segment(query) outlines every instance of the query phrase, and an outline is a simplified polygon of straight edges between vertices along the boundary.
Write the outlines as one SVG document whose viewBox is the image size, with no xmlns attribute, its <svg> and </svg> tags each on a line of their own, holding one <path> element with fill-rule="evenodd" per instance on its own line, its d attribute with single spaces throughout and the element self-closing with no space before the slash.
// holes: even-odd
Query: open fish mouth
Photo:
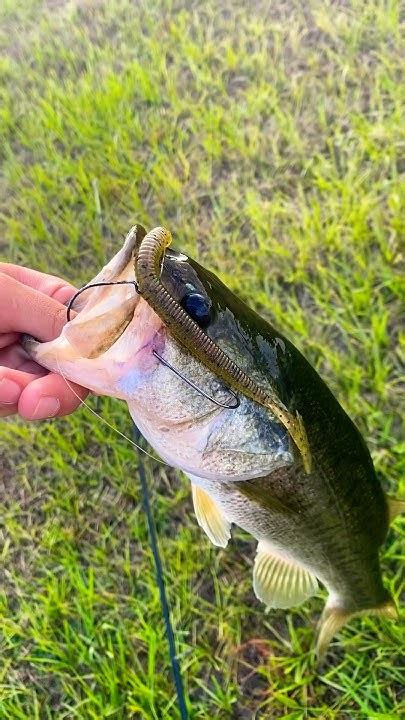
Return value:
<svg viewBox="0 0 405 720">
<path fill-rule="evenodd" d="M 139 300 L 134 271 L 134 255 L 137 242 L 136 227 L 128 235 L 122 248 L 94 279 L 77 293 L 70 301 L 68 309 L 68 319 L 72 308 L 78 313 L 75 319 L 67 324 L 63 331 L 67 340 L 81 353 L 82 357 L 95 358 L 107 351 L 121 336 L 132 320 Z"/>
<path fill-rule="evenodd" d="M 149 351 L 154 348 L 161 350 L 164 343 L 165 332 L 160 319 L 138 293 L 135 275 L 134 255 L 138 238 L 136 225 L 126 237 L 123 247 L 98 274 L 71 299 L 66 316 L 74 315 L 63 328 L 59 337 L 49 342 L 40 343 L 30 336 L 25 336 L 22 341 L 27 353 L 38 363 L 50 370 L 61 373 L 68 379 L 78 383 L 96 392 L 126 399 L 119 389 L 119 379 L 128 370 L 129 362 L 132 369 L 147 370 L 150 365 L 157 362 Z"/>
</svg>

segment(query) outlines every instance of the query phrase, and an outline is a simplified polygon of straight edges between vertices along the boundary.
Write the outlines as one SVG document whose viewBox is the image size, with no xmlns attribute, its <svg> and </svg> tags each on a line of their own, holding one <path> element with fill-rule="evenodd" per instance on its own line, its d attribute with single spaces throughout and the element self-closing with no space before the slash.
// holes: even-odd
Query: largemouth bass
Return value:
<svg viewBox="0 0 405 720">
<path fill-rule="evenodd" d="M 319 580 L 329 593 L 320 623 L 317 644 L 318 656 L 323 656 L 332 637 L 352 617 L 366 612 L 396 618 L 396 607 L 380 576 L 379 549 L 386 536 L 390 519 L 403 510 L 405 503 L 385 496 L 376 474 L 363 437 L 321 378 L 293 344 L 227 289 L 216 276 L 185 255 L 167 247 L 162 263 L 154 268 L 176 314 L 178 307 L 193 321 L 191 328 L 197 328 L 232 362 L 262 395 L 226 381 L 227 376 L 200 357 L 197 342 L 176 332 L 176 325 L 154 308 L 153 296 L 141 290 L 135 275 L 136 233 L 130 232 L 121 250 L 89 284 L 122 283 L 115 285 L 89 287 L 77 297 L 74 308 L 77 313 L 57 339 L 43 344 L 26 337 L 25 347 L 36 362 L 100 394 L 125 400 L 139 430 L 165 462 L 183 471 L 190 478 L 196 519 L 214 544 L 225 548 L 231 536 L 231 524 L 238 525 L 259 541 L 253 569 L 253 587 L 258 598 L 272 608 L 287 608 L 301 604 L 317 591 Z"/>
</svg>

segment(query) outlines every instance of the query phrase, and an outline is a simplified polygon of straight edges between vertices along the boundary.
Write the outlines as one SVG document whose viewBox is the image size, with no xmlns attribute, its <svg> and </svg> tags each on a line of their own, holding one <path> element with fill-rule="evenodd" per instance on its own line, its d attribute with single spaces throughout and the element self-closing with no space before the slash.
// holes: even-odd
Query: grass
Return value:
<svg viewBox="0 0 405 720">
<path fill-rule="evenodd" d="M 173 231 L 176 246 L 198 258 L 296 343 L 321 373 L 364 433 L 385 490 L 403 495 L 404 445 L 400 435 L 401 373 L 401 240 L 404 236 L 404 109 L 399 2 L 391 0 L 214 2 L 101 0 L 3 0 L 0 9 L 0 238 L 2 258 L 59 274 L 81 286 L 114 253 L 129 227 L 138 220 L 148 227 L 165 224 Z M 178 718 L 133 450 L 83 408 L 68 419 L 34 425 L 10 420 L 1 424 L 2 581 L 1 594 L 0 718 L 8 719 Z M 178 647 L 192 719 L 306 718 L 391 720 L 400 716 L 403 637 L 397 624 L 369 618 L 356 620 L 337 637 L 321 673 L 313 666 L 313 629 L 324 602 L 324 593 L 296 611 L 265 613 L 251 590 L 252 540 L 240 531 L 226 552 L 213 549 L 194 520 L 188 484 L 178 473 L 147 462 L 154 509 L 167 575 Z M 382 564 L 387 585 L 398 600 L 400 590 L 401 522 L 396 520 L 383 549 Z M 130 429 L 125 405 L 95 397 L 91 405 L 124 432 Z"/>
</svg>

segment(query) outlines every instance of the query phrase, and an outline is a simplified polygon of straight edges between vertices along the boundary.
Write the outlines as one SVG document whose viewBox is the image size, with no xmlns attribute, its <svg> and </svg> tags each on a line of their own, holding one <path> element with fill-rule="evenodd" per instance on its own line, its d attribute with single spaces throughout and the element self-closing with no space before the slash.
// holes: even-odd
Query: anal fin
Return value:
<svg viewBox="0 0 405 720">
<path fill-rule="evenodd" d="M 214 500 L 200 487 L 192 483 L 192 495 L 195 513 L 198 523 L 203 529 L 213 544 L 220 547 L 226 547 L 231 536 L 231 524 L 223 515 Z"/>
<path fill-rule="evenodd" d="M 318 586 L 317 578 L 308 570 L 304 566 L 274 550 L 263 541 L 259 541 L 258 547 L 254 565 L 253 578 L 253 585 L 256 596 L 268 606 L 274 608 L 288 608 L 300 604 L 316 593 Z"/>
</svg>

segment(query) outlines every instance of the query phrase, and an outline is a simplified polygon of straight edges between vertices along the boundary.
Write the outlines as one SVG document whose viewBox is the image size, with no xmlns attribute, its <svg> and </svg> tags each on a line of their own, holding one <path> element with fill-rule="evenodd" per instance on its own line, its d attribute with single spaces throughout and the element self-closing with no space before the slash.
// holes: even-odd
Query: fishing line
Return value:
<svg viewBox="0 0 405 720">
<path fill-rule="evenodd" d="M 126 440 L 138 450 L 157 462 L 163 465 L 167 465 L 164 461 L 153 455 L 139 445 L 117 428 L 110 423 L 98 413 L 84 400 L 80 396 L 75 390 L 71 383 L 64 374 L 59 362 L 58 354 L 56 351 L 55 357 L 59 373 L 71 391 L 84 407 L 100 420 L 108 427 L 124 439 Z"/>
<path fill-rule="evenodd" d="M 138 454 L 138 467 L 141 484 L 143 506 L 146 515 L 150 542 L 155 566 L 156 581 L 158 586 L 162 611 L 169 648 L 169 655 L 179 708 L 181 720 L 189 720 L 183 682 L 179 662 L 176 651 L 175 640 L 169 605 L 167 597 L 162 564 L 157 539 L 156 529 L 151 508 L 149 492 L 142 455 Z M 60 366 L 58 355 L 56 352 L 56 360 L 59 373 L 69 388 L 81 403 L 94 415 L 138 450 L 161 464 L 167 464 L 147 451 L 138 443 L 143 437 L 137 427 L 133 422 L 133 434 L 135 439 L 134 441 L 112 425 L 94 410 L 80 397 L 64 374 Z"/>
<path fill-rule="evenodd" d="M 152 512 L 149 491 L 143 459 L 141 453 L 164 465 L 164 462 L 147 451 L 139 444 L 142 437 L 138 427 L 133 422 L 133 440 L 127 436 L 102 417 L 81 398 L 62 371 L 57 352 L 56 359 L 59 372 L 67 385 L 83 406 L 87 408 L 91 413 L 119 435 L 133 445 L 138 451 L 138 468 L 141 486 L 143 506 L 146 515 L 150 544 L 154 561 L 156 580 L 158 587 L 167 640 L 169 648 L 169 656 L 181 720 L 188 720 L 189 717 L 186 704 L 186 699 L 179 661 L 177 657 L 175 639 L 169 604 L 167 596 L 161 558 L 158 545 L 156 528 Z M 76 299 L 83 291 L 92 287 L 121 284 L 133 284 L 137 291 L 137 286 L 135 281 L 110 282 L 96 283 L 83 287 L 71 298 L 67 307 L 67 320 L 70 321 L 72 307 Z M 195 385 L 196 391 L 200 389 Z M 170 369 L 175 370 L 170 365 Z"/>
<path fill-rule="evenodd" d="M 172 672 L 181 720 L 188 720 L 188 713 L 184 688 L 179 661 L 176 651 L 176 645 L 169 604 L 167 596 L 162 563 L 158 545 L 156 528 L 151 507 L 149 491 L 143 459 L 141 453 L 145 454 L 161 464 L 166 464 L 145 450 L 140 444 L 142 436 L 137 426 L 133 423 L 133 440 L 113 426 L 90 407 L 76 392 L 62 372 L 59 361 L 57 356 L 58 370 L 73 393 L 86 408 L 109 427 L 134 446 L 139 451 L 138 462 L 138 468 L 141 486 L 143 506 L 147 521 L 149 538 L 155 566 L 156 580 L 158 587 L 167 640 L 169 648 L 169 654 Z M 153 351 L 154 356 L 166 367 L 204 397 L 220 407 L 231 410 L 237 409 L 241 403 L 238 397 L 229 387 L 227 389 L 233 400 L 233 404 L 228 404 L 218 401 L 209 395 L 191 380 L 185 376 L 155 351 Z M 139 295 L 139 289 L 136 281 L 106 281 L 87 285 L 73 295 L 67 307 L 67 321 L 71 320 L 71 311 L 78 296 L 88 289 L 96 287 L 130 284 L 134 286 L 135 290 Z M 141 241 L 145 232 L 140 233 L 139 241 Z"/>
<path fill-rule="evenodd" d="M 180 666 L 177 654 L 174 633 L 166 590 L 163 569 L 158 545 L 156 528 L 151 507 L 149 491 L 144 464 L 142 456 L 138 456 L 138 468 L 141 485 L 144 510 L 147 518 L 148 531 L 155 567 L 156 579 L 159 591 L 160 599 L 165 626 L 166 636 L 168 641 L 170 661 L 177 697 L 181 720 L 188 720 L 189 717 L 186 704 L 186 699 Z M 140 441 L 142 437 L 140 432 L 135 423 L 133 423 L 133 433 L 135 440 Z"/>
</svg>

